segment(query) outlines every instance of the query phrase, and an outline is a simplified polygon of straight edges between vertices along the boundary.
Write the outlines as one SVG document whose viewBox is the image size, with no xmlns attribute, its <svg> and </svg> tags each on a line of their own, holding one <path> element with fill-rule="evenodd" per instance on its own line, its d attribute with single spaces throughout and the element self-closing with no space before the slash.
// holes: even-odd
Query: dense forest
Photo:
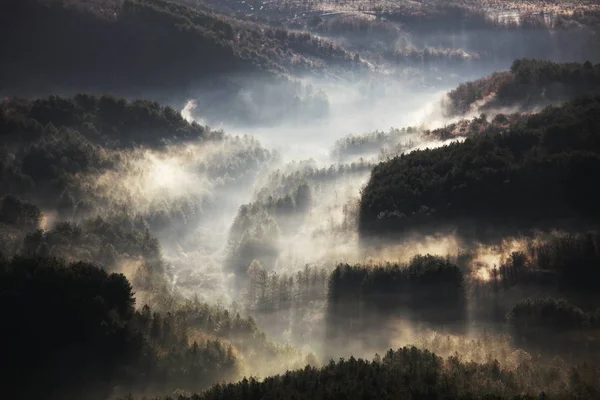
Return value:
<svg viewBox="0 0 600 400">
<path fill-rule="evenodd" d="M 16 90 L 23 92 L 28 89 L 42 92 L 70 87 L 88 90 L 96 88 L 104 91 L 145 89 L 149 92 L 165 87 L 181 87 L 203 73 L 213 73 L 224 64 L 229 65 L 233 72 L 245 60 L 236 56 L 231 40 L 233 33 L 232 27 L 225 22 L 200 13 L 186 14 L 186 9 L 162 1 L 140 2 L 136 1 L 112 2 L 113 7 L 89 10 L 74 3 L 58 1 L 43 2 L 32 0 L 27 2 L 13 1 L 3 2 L 3 35 L 20 38 L 3 47 L 2 57 L 6 72 L 3 87 L 10 92 Z M 153 46 L 143 45 L 145 38 Z M 78 65 L 73 73 L 69 65 Z M 35 31 L 37 35 L 28 35 L 29 31 Z M 109 58 L 111 63 L 101 62 Z M 62 29 L 53 29 L 57 24 Z"/>
<path fill-rule="evenodd" d="M 288 75 L 320 74 L 329 69 L 352 71 L 362 69 L 361 60 L 338 44 L 306 33 L 273 28 L 265 29 L 251 22 L 234 19 L 162 0 L 119 0 L 104 5 L 94 2 L 58 0 L 9 0 L 1 5 L 0 33 L 5 37 L 15 38 L 0 49 L 0 60 L 3 65 L 3 77 L 0 81 L 0 91 L 3 96 L 35 96 L 50 94 L 71 94 L 83 91 L 99 94 L 110 93 L 131 98 L 144 97 L 180 105 L 195 97 L 211 119 L 227 118 L 250 122 L 281 119 L 280 115 L 265 114 L 267 108 L 285 105 L 280 110 L 288 115 L 309 115 L 316 110 L 326 112 L 327 99 L 320 93 L 310 93 Z M 250 107 L 239 98 L 249 90 L 258 107 Z M 206 93 L 210 93 L 211 101 L 204 101 Z M 228 113 L 224 105 L 232 105 Z"/>
<path fill-rule="evenodd" d="M 523 232 L 538 228 L 568 228 L 570 224 L 594 226 L 598 216 L 594 206 L 598 200 L 590 183 L 599 169 L 597 129 L 600 112 L 600 98 L 596 96 L 579 99 L 558 107 L 550 107 L 501 134 L 474 136 L 462 142 L 430 150 L 416 151 L 393 158 L 376 166 L 361 198 L 360 231 L 366 237 L 371 234 L 390 233 L 430 232 L 439 229 L 457 229 L 466 236 L 474 233 L 492 235 Z"/>
<path fill-rule="evenodd" d="M 316 68 L 318 59 L 322 63 L 352 63 L 354 55 L 346 53 L 342 48 L 307 35 L 283 30 L 263 30 L 259 26 L 160 0 L 137 0 L 115 1 L 104 7 L 93 3 L 82 2 L 30 0 L 24 1 L 3 2 L 3 35 L 19 38 L 4 45 L 0 58 L 5 65 L 5 79 L 2 83 L 2 89 L 9 92 L 43 91 L 70 88 L 81 90 L 117 91 L 122 94 L 137 95 L 159 91 L 187 90 L 191 84 L 213 76 L 240 73 L 282 72 L 288 69 Z M 76 75 L 68 66 L 77 64 Z M 33 30 L 37 33 L 34 37 L 26 33 Z M 57 23 L 62 29 L 52 29 Z M 112 63 L 103 63 L 108 58 Z"/>
<path fill-rule="evenodd" d="M 556 63 L 549 61 L 530 59 L 519 59 L 514 61 L 509 71 L 496 73 L 479 80 L 462 84 L 457 88 L 449 93 L 448 113 L 461 115 L 467 113 L 506 108 L 515 108 L 525 111 L 541 106 L 558 103 L 579 96 L 596 93 L 600 85 L 600 64 L 593 65 L 589 60 L 582 64 L 576 63 Z"/>
<path fill-rule="evenodd" d="M 340 398 L 351 399 L 410 398 L 449 399 L 523 399 L 596 398 L 599 393 L 597 372 L 584 365 L 574 368 L 563 376 L 554 367 L 532 366 L 525 364 L 515 371 L 506 370 L 493 361 L 482 364 L 463 362 L 458 355 L 444 359 L 430 352 L 411 347 L 405 347 L 395 351 L 390 349 L 382 358 L 377 354 L 372 362 L 351 357 L 330 363 L 322 368 L 307 367 L 300 370 L 268 378 L 261 382 L 253 379 L 245 379 L 237 384 L 219 385 L 201 394 L 180 399 L 262 399 L 268 396 L 277 398 L 320 399 Z"/>
<path fill-rule="evenodd" d="M 222 134 L 194 123 L 188 123 L 174 108 L 161 106 L 155 102 L 138 100 L 130 101 L 110 96 L 97 97 L 81 94 L 70 98 L 54 96 L 45 99 L 29 100 L 14 99 L 0 103 L 0 121 L 2 140 L 0 151 L 2 156 L 0 194 L 12 193 L 43 207 L 50 207 L 65 215 L 75 212 L 83 216 L 97 206 L 84 192 L 80 179 L 83 174 L 99 174 L 115 168 L 121 162 L 116 151 L 142 145 L 151 148 L 163 147 L 171 143 L 195 140 L 221 140 Z"/>
<path fill-rule="evenodd" d="M 242 354 L 251 354 L 255 358 L 276 361 L 279 354 L 289 355 L 289 350 L 271 343 L 257 328 L 254 321 L 202 303 L 190 301 L 166 313 L 153 312 L 147 305 L 136 310 L 132 286 L 122 274 L 108 273 L 94 265 L 82 262 L 68 264 L 55 258 L 15 258 L 11 260 L 2 259 L 2 285 L 1 296 L 4 304 L 11 304 L 4 316 L 12 322 L 2 334 L 4 343 L 10 343 L 3 361 L 12 367 L 2 378 L 4 393 L 10 397 L 27 399 L 31 397 L 104 399 L 113 392 L 166 393 L 178 388 L 199 391 L 225 379 L 234 379 L 242 374 Z"/>
<path fill-rule="evenodd" d="M 340 265 L 331 273 L 328 290 L 327 317 L 328 328 L 327 337 L 330 346 L 344 347 L 352 339 L 344 333 L 350 331 L 357 333 L 367 331 L 383 323 L 384 319 L 406 318 L 416 322 L 455 323 L 459 324 L 465 319 L 465 286 L 462 273 L 457 266 L 442 258 L 427 255 L 414 257 L 407 265 L 394 264 L 354 266 Z M 378 340 L 377 336 L 373 335 L 372 340 Z M 369 334 L 366 339 L 368 344 Z"/>
<path fill-rule="evenodd" d="M 152 314 L 149 308 L 135 313 L 132 287 L 123 275 L 110 274 L 90 264 L 80 263 L 69 265 L 54 259 L 15 259 L 2 262 L 2 301 L 12 305 L 5 316 L 12 322 L 3 333 L 5 343 L 10 343 L 5 362 L 12 366 L 3 385 L 9 396 L 15 398 L 29 398 L 43 394 L 52 398 L 79 397 L 85 393 L 90 398 L 106 398 L 114 384 L 133 385 L 143 377 L 158 384 L 174 374 L 202 386 L 200 376 L 208 378 L 202 371 L 215 359 L 220 359 L 225 370 L 235 371 L 235 360 L 231 349 L 216 342 L 207 342 L 206 347 L 188 346 L 187 339 L 158 314 Z M 158 354 L 162 346 L 170 350 L 165 357 Z M 204 385 L 213 383 L 205 380 Z"/>
</svg>

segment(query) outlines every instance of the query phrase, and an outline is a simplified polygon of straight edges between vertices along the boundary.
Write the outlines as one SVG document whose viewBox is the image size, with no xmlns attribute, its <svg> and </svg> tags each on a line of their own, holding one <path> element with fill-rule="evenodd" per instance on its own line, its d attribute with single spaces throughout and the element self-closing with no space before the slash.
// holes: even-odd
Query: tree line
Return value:
<svg viewBox="0 0 600 400">
<path fill-rule="evenodd" d="M 407 264 L 391 263 L 380 265 L 339 265 L 331 274 L 329 278 L 326 322 L 328 327 L 327 338 L 331 347 L 342 346 L 360 333 L 381 327 L 384 320 L 395 318 L 405 318 L 416 323 L 421 322 L 425 323 L 464 322 L 466 301 L 466 290 L 463 274 L 457 265 L 444 258 L 428 255 L 415 256 Z M 354 332 L 353 337 L 347 332 Z"/>
<path fill-rule="evenodd" d="M 184 400 L 291 398 L 300 399 L 390 399 L 394 398 L 465 399 L 481 398 L 498 400 L 505 399 L 522 400 L 574 398 L 592 398 L 600 394 L 597 381 L 598 371 L 586 365 L 560 371 L 550 366 L 534 366 L 524 362 L 515 370 L 503 369 L 496 360 L 481 364 L 462 361 L 458 355 L 444 359 L 431 352 L 413 347 L 406 347 L 386 352 L 383 357 L 376 355 L 372 361 L 351 357 L 330 363 L 320 368 L 308 366 L 301 370 L 291 371 L 259 381 L 255 379 L 244 379 L 238 383 L 218 385 L 203 393 L 179 397 Z"/>
<path fill-rule="evenodd" d="M 484 111 L 502 107 L 517 106 L 526 111 L 536 107 L 559 103 L 580 96 L 596 93 L 600 87 L 600 64 L 593 65 L 590 61 L 583 63 L 558 63 L 542 60 L 524 58 L 515 60 L 508 72 L 497 72 L 487 77 L 474 81 L 461 84 L 447 95 L 450 100 L 446 111 L 451 115 L 460 115 L 473 111 Z M 482 100 L 483 104 L 474 109 L 476 103 Z"/>
<path fill-rule="evenodd" d="M 360 208 L 359 229 L 363 238 L 380 234 L 407 234 L 411 232 L 425 233 L 457 228 L 465 236 L 476 235 L 483 242 L 505 234 L 525 233 L 534 228 L 544 229 L 594 226 L 598 212 L 595 206 L 598 200 L 592 183 L 600 165 L 598 132 L 600 109 L 600 96 L 591 96 L 572 101 L 560 107 L 551 107 L 527 118 L 525 122 L 501 134 L 476 136 L 441 148 L 410 152 L 381 163 L 373 169 L 370 180 L 362 193 Z"/>
<path fill-rule="evenodd" d="M 562 289 L 588 295 L 594 294 L 595 283 L 600 276 L 600 235 L 597 231 L 556 235 L 545 240 L 529 242 L 525 251 L 517 251 L 512 253 L 494 267 L 493 275 L 499 285 L 505 288 L 519 284 L 551 285 Z"/>
</svg>

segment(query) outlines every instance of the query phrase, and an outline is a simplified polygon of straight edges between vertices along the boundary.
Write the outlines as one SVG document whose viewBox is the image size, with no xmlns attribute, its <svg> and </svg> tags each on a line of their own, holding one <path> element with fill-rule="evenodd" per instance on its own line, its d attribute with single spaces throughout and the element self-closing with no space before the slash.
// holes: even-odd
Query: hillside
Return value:
<svg viewBox="0 0 600 400">
<path fill-rule="evenodd" d="M 273 29 L 264 29 L 259 25 L 241 21 L 161 0 L 128 0 L 105 3 L 58 0 L 10 0 L 2 3 L 0 17 L 0 35 L 16 39 L 7 41 L 0 51 L 0 61 L 3 65 L 3 74 L 0 80 L 0 92 L 6 95 L 23 95 L 77 91 L 109 92 L 132 97 L 150 94 L 155 97 L 166 90 L 183 96 L 192 86 L 213 77 L 223 77 L 238 73 L 261 76 L 292 72 L 301 73 L 339 65 L 345 68 L 354 66 L 353 56 L 338 46 L 310 35 Z"/>
<path fill-rule="evenodd" d="M 512 65 L 510 71 L 496 73 L 476 81 L 464 83 L 448 94 L 447 114 L 451 116 L 490 111 L 506 108 L 526 111 L 552 104 L 556 104 L 583 95 L 596 93 L 600 88 L 600 64 L 593 65 L 589 62 L 583 63 L 556 63 L 548 61 L 529 59 L 517 59 Z"/>
<path fill-rule="evenodd" d="M 459 232 L 476 234 L 527 231 L 531 229 L 567 227 L 572 223 L 583 225 L 595 225 L 599 213 L 595 205 L 599 199 L 592 185 L 600 169 L 600 143 L 598 135 L 600 120 L 600 97 L 596 96 L 573 101 L 561 107 L 551 107 L 538 114 L 530 116 L 524 124 L 501 134 L 476 136 L 462 142 L 431 150 L 416 151 L 396 157 L 375 167 L 368 183 L 362 194 L 360 212 L 360 232 L 364 237 L 374 234 L 424 232 L 457 228 Z"/>
<path fill-rule="evenodd" d="M 81 94 L 70 98 L 53 96 L 32 101 L 16 99 L 0 103 L 0 123 L 2 140 L 0 169 L 1 173 L 0 194 L 14 194 L 30 200 L 38 201 L 40 206 L 60 207 L 59 202 L 70 208 L 85 198 L 78 187 L 82 176 L 98 174 L 115 168 L 119 161 L 119 155 L 110 150 L 130 149 L 142 145 L 149 148 L 159 148 L 184 141 L 222 140 L 222 133 L 213 131 L 196 123 L 188 123 L 172 107 L 164 107 L 155 102 L 139 100 L 130 102 L 124 99 L 110 96 L 97 97 Z M 64 191 L 69 188 L 80 195 L 66 202 Z"/>
<path fill-rule="evenodd" d="M 268 378 L 263 381 L 248 378 L 234 384 L 218 385 L 202 394 L 179 398 L 183 400 L 242 399 L 287 398 L 302 399 L 326 399 L 337 398 L 352 399 L 413 398 L 442 399 L 513 399 L 528 400 L 537 398 L 552 399 L 585 397 L 590 398 L 595 397 L 599 390 L 594 379 L 597 373 L 586 366 L 571 370 L 567 375 L 576 379 L 560 378 L 552 368 L 536 367 L 532 370 L 526 363 L 516 371 L 505 370 L 493 361 L 483 364 L 463 362 L 458 355 L 444 359 L 430 352 L 411 347 L 405 347 L 397 350 L 391 350 L 371 361 L 352 357 L 331 362 L 322 368 L 307 367 L 303 369 Z"/>
<path fill-rule="evenodd" d="M 254 371 L 266 357 L 271 363 L 281 356 L 288 358 L 293 354 L 290 349 L 270 342 L 252 320 L 206 304 L 189 301 L 163 314 L 141 304 L 135 309 L 136 302 L 131 284 L 122 274 L 108 273 L 92 264 L 80 262 L 70 264 L 54 258 L 14 258 L 14 260 L 0 259 L 0 299 L 9 306 L 5 308 L 6 316 L 12 323 L 2 334 L 2 339 L 12 343 L 3 360 L 13 367 L 1 379 L 4 394 L 16 399 L 28 399 L 41 396 L 50 399 L 74 398 L 101 399 L 134 391 L 138 393 L 168 393 L 180 387 L 200 391 L 225 379 L 239 379 L 244 367 L 243 354 L 253 355 Z"/>
<path fill-rule="evenodd" d="M 303 30 L 343 43 L 345 48 L 355 51 L 376 64 L 383 61 L 400 68 L 411 66 L 425 70 L 439 66 L 453 69 L 457 72 L 472 68 L 476 70 L 492 62 L 499 69 L 516 58 L 529 57 L 559 61 L 583 61 L 590 59 L 596 62 L 600 56 L 595 33 L 600 25 L 600 7 L 593 1 L 516 1 L 465 0 L 457 1 L 435 0 L 417 1 L 313 0 L 257 1 L 229 0 L 176 0 L 192 7 L 217 10 L 222 13 L 269 26 Z"/>
</svg>

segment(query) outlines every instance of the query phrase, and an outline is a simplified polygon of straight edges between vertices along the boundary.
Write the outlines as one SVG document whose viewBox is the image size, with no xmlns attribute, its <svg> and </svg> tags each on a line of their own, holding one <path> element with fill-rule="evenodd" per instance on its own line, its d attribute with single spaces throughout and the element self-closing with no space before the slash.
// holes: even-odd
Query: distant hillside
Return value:
<svg viewBox="0 0 600 400">
<path fill-rule="evenodd" d="M 462 142 L 431 150 L 417 151 L 394 158 L 375 167 L 369 182 L 362 194 L 360 210 L 360 231 L 363 236 L 388 233 L 433 232 L 443 229 L 458 229 L 460 233 L 482 235 L 483 231 L 516 233 L 521 230 L 566 227 L 571 223 L 596 226 L 600 213 L 597 205 L 600 198 L 594 186 L 600 175 L 600 95 L 572 101 L 561 107 L 549 108 L 538 114 L 530 116 L 527 121 L 512 128 L 507 133 L 492 135 L 477 135 Z"/>
<path fill-rule="evenodd" d="M 282 30 L 263 30 L 259 25 L 243 22 L 160 0 L 133 0 L 101 2 L 97 1 L 87 2 L 76 0 L 6 0 L 0 7 L 0 33 L 6 40 L 0 51 L 3 73 L 0 79 L 0 93 L 6 95 L 21 94 L 25 95 L 68 90 L 113 92 L 122 95 L 140 95 L 168 89 L 188 90 L 191 84 L 211 77 L 243 72 L 258 75 L 317 70 L 325 65 L 343 65 L 351 68 L 354 64 L 353 55 L 330 43 L 306 34 L 298 34 Z"/>
<path fill-rule="evenodd" d="M 200 9 L 215 9 L 225 14 L 271 26 L 309 31 L 341 41 L 345 48 L 356 51 L 376 64 L 383 61 L 403 67 L 412 66 L 419 69 L 437 66 L 454 69 L 457 73 L 464 73 L 465 69 L 485 65 L 490 62 L 501 65 L 520 57 L 532 57 L 564 62 L 571 61 L 600 60 L 600 49 L 597 45 L 597 31 L 600 26 L 600 9 L 597 2 L 572 0 L 562 1 L 439 0 L 415 1 L 382 0 L 378 1 L 358 0 L 288 0 L 284 1 L 232 0 L 173 0 Z"/>
<path fill-rule="evenodd" d="M 529 59 L 518 59 L 512 65 L 510 71 L 495 73 L 487 77 L 471 82 L 464 83 L 448 94 L 449 100 L 446 111 L 450 115 L 462 115 L 471 112 L 480 112 L 491 109 L 504 107 L 517 108 L 523 111 L 530 110 L 536 107 L 554 104 L 582 95 L 600 92 L 600 64 L 593 65 L 589 62 L 583 63 L 558 63 Z"/>
</svg>

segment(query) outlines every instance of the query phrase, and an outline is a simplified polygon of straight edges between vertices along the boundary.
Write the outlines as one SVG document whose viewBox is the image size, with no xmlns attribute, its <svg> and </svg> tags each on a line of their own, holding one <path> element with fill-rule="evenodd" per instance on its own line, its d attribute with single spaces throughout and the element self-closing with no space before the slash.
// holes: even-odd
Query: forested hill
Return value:
<svg viewBox="0 0 600 400">
<path fill-rule="evenodd" d="M 161 106 L 157 103 L 143 100 L 130 101 L 110 96 L 96 97 L 80 93 L 72 98 L 53 96 L 32 101 L 16 99 L 0 102 L 0 195 L 13 194 L 36 203 L 41 206 L 49 206 L 54 209 L 67 188 L 71 187 L 75 193 L 80 193 L 78 181 L 84 174 L 97 174 L 113 168 L 118 161 L 117 154 L 109 150 L 130 149 L 140 145 L 146 148 L 159 148 L 171 143 L 186 141 L 221 140 L 224 135 L 220 132 L 214 132 L 196 123 L 188 123 L 174 108 Z"/>
<path fill-rule="evenodd" d="M 498 233 L 504 231 L 512 233 L 531 229 L 568 227 L 571 222 L 583 225 L 596 225 L 600 214 L 597 206 L 600 197 L 594 183 L 600 178 L 600 96 L 577 99 L 560 107 L 551 107 L 538 114 L 532 116 L 503 134 L 475 136 L 462 142 L 431 150 L 417 151 L 393 158 L 376 166 L 361 198 L 359 227 L 362 235 L 391 233 L 407 233 L 418 230 L 422 233 L 457 227 L 460 231 L 481 234 L 483 229 L 490 229 Z"/>
<path fill-rule="evenodd" d="M 449 100 L 446 111 L 451 115 L 461 115 L 471 112 L 481 112 L 487 110 L 507 107 L 528 111 L 540 106 L 545 106 L 558 103 L 583 95 L 597 93 L 600 89 L 600 64 L 593 65 L 589 62 L 582 63 L 555 63 L 550 61 L 530 59 L 517 59 L 512 65 L 510 71 L 502 72 L 497 72 L 487 77 L 471 82 L 464 83 L 448 94 Z"/>
<path fill-rule="evenodd" d="M 258 328 L 253 320 L 217 307 L 195 301 L 188 301 L 162 314 L 138 302 L 137 311 L 132 285 L 122 274 L 111 273 L 85 262 L 67 263 L 59 259 L 16 257 L 9 261 L 0 255 L 0 300 L 4 304 L 3 315 L 10 322 L 0 333 L 0 339 L 8 346 L 3 353 L 3 364 L 12 366 L 0 378 L 3 396 L 13 399 L 78 399 L 101 400 L 132 392 L 142 394 L 170 393 L 181 388 L 199 392 L 218 382 L 242 378 L 244 363 L 254 372 L 268 361 L 276 364 L 295 355 L 289 347 L 276 345 Z"/>
<path fill-rule="evenodd" d="M 180 396 L 180 400 L 239 400 L 280 399 L 318 400 L 333 399 L 361 400 L 398 399 L 487 399 L 491 400 L 512 399 L 518 400 L 581 398 L 595 398 L 598 394 L 597 387 L 591 374 L 583 368 L 573 369 L 564 379 L 552 368 L 532 368 L 525 366 L 514 371 L 501 368 L 497 361 L 480 364 L 461 361 L 458 355 L 444 359 L 428 351 L 423 351 L 413 347 L 404 347 L 395 351 L 389 350 L 383 357 L 377 356 L 372 362 L 352 357 L 331 363 L 321 368 L 307 366 L 303 369 L 268 378 L 263 381 L 245 379 L 235 384 L 217 385 L 206 392 L 188 397 Z"/>
<path fill-rule="evenodd" d="M 0 61 L 4 67 L 0 81 L 0 93 L 7 95 L 26 95 L 69 90 L 110 92 L 131 97 L 164 90 L 186 90 L 193 84 L 211 77 L 236 73 L 267 74 L 313 70 L 326 65 L 340 65 L 352 67 L 355 63 L 351 54 L 329 42 L 315 38 L 310 35 L 263 28 L 253 23 L 239 21 L 161 0 L 132 0 L 104 2 L 91 2 L 59 0 L 6 0 L 0 6 L 0 34 L 7 39 L 0 50 Z"/>
<path fill-rule="evenodd" d="M 79 94 L 72 97 L 51 96 L 34 100 L 15 99 L 0 102 L 0 134 L 5 145 L 30 143 L 44 136 L 47 131 L 65 129 L 79 132 L 93 143 L 105 147 L 120 148 L 137 146 L 157 147 L 169 142 L 185 140 L 219 139 L 222 135 L 194 122 L 188 123 L 178 111 L 168 106 L 163 106 L 154 101 L 140 100 L 129 101 L 125 99 L 107 95 L 99 96 Z"/>
</svg>

